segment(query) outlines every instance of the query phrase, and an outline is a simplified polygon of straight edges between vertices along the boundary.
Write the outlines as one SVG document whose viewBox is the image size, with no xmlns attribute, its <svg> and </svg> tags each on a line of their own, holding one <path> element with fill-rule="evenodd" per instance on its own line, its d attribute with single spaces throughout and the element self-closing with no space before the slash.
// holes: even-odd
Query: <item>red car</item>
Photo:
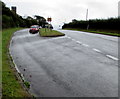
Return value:
<svg viewBox="0 0 120 99">
<path fill-rule="evenodd" d="M 40 32 L 39 31 L 39 26 L 37 25 L 32 25 L 30 28 L 29 32 L 33 34 Z"/>
</svg>

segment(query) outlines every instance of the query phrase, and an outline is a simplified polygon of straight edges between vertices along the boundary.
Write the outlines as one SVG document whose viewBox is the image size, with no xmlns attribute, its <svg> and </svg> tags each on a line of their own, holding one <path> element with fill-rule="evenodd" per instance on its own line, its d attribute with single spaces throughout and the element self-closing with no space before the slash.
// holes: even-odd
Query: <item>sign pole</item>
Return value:
<svg viewBox="0 0 120 99">
<path fill-rule="evenodd" d="M 51 17 L 48 17 L 47 20 L 49 24 L 48 27 L 49 30 L 52 31 L 50 27 L 51 27 L 51 23 L 52 19 Z"/>
</svg>

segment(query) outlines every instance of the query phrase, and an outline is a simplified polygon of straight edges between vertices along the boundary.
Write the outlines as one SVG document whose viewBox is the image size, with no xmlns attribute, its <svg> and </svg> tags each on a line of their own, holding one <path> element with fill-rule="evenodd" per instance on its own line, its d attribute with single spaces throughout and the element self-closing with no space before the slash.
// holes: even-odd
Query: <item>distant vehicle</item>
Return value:
<svg viewBox="0 0 120 99">
<path fill-rule="evenodd" d="M 37 25 L 32 25 L 30 28 L 29 32 L 33 34 L 35 34 L 39 32 L 39 26 Z"/>
<path fill-rule="evenodd" d="M 39 30 L 40 29 L 43 27 L 39 26 Z"/>
</svg>

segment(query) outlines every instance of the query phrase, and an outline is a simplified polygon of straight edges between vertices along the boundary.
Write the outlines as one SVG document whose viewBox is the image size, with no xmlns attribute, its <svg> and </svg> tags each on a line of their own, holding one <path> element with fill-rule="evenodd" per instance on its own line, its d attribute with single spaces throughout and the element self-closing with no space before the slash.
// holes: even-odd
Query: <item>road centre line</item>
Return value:
<svg viewBox="0 0 120 99">
<path fill-rule="evenodd" d="M 67 36 L 67 38 L 71 39 L 72 38 Z"/>
<path fill-rule="evenodd" d="M 83 46 L 88 47 L 90 46 L 86 44 L 82 44 Z"/>
<path fill-rule="evenodd" d="M 73 39 L 71 40 L 75 41 L 77 40 Z"/>
<path fill-rule="evenodd" d="M 81 44 L 86 47 L 88 47 L 90 46 L 86 44 L 82 44 L 82 42 L 78 41 L 74 40 L 76 39 L 72 39 L 72 38 L 67 36 L 67 38 L 71 39 L 73 41 L 78 42 L 76 43 Z M 116 61 L 120 60 L 119 59 L 115 57 L 110 55 L 107 55 L 105 56 Z M 95 48 L 92 49 L 92 50 L 99 53 L 101 53 L 103 52 Z"/>
<path fill-rule="evenodd" d="M 94 51 L 101 53 L 101 51 L 97 49 L 93 48 Z"/>
<path fill-rule="evenodd" d="M 119 59 L 115 57 L 110 55 L 106 55 L 107 57 L 112 59 L 118 61 Z"/>
<path fill-rule="evenodd" d="M 78 41 L 76 41 L 77 43 L 82 44 L 82 42 Z"/>
<path fill-rule="evenodd" d="M 72 37 L 67 36 L 67 38 L 71 39 L 71 40 L 76 42 L 76 40 L 71 38 Z"/>
</svg>

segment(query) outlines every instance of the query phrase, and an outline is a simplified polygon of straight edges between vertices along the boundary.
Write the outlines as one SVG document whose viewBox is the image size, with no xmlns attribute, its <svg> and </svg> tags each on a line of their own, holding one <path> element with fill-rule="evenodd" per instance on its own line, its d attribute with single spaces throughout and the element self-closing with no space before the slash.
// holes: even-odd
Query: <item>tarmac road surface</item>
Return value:
<svg viewBox="0 0 120 99">
<path fill-rule="evenodd" d="M 23 75 L 25 80 L 29 82 L 30 82 L 30 92 L 34 94 L 37 97 L 117 97 L 118 95 L 118 38 L 116 37 L 102 35 L 83 32 L 74 31 L 68 30 L 57 30 L 66 34 L 66 36 L 60 37 L 50 37 L 52 38 L 44 37 L 40 37 L 39 34 L 31 34 L 29 33 L 29 29 L 25 29 L 15 32 L 10 45 L 10 52 L 19 72 Z"/>
</svg>

